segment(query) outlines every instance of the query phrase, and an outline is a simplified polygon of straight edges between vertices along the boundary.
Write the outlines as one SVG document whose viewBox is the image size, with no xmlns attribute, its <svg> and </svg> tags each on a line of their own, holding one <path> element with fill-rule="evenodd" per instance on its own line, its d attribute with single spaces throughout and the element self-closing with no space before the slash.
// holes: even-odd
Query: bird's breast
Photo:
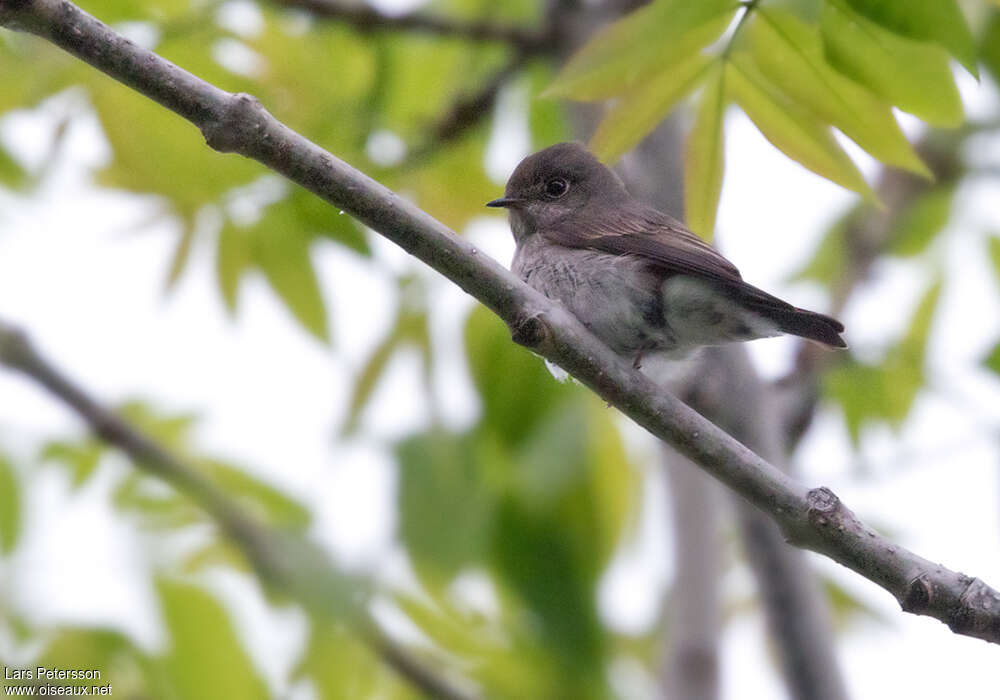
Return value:
<svg viewBox="0 0 1000 700">
<path fill-rule="evenodd" d="M 652 270 L 647 263 L 633 256 L 619 256 L 587 249 L 569 248 L 552 244 L 538 234 L 519 241 L 511 269 L 531 286 L 552 299 L 560 302 L 615 351 L 624 354 L 633 354 L 640 351 L 660 349 L 670 340 L 664 336 L 662 296 L 660 292 L 663 277 Z"/>
</svg>

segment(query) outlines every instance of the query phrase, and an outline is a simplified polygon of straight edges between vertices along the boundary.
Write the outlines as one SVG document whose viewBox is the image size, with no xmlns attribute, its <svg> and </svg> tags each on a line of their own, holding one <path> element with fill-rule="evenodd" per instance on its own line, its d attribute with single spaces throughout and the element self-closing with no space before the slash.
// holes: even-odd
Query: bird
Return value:
<svg viewBox="0 0 1000 700">
<path fill-rule="evenodd" d="M 523 159 L 507 181 L 503 197 L 488 202 L 485 206 L 506 208 L 516 246 L 511 268 L 524 282 L 567 308 L 606 345 L 641 369 L 644 358 L 654 354 L 670 360 L 686 358 L 699 348 L 789 334 L 832 348 L 846 348 L 843 324 L 828 315 L 798 308 L 744 281 L 737 267 L 677 219 L 631 197 L 620 178 L 578 142 L 554 144 Z"/>
</svg>

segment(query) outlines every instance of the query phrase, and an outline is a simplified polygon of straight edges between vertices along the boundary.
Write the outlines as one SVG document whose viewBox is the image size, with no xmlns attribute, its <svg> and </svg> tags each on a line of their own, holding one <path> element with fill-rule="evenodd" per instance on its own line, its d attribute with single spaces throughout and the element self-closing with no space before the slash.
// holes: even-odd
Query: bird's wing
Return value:
<svg viewBox="0 0 1000 700">
<path fill-rule="evenodd" d="M 644 206 L 627 206 L 608 210 L 597 216 L 574 217 L 575 222 L 556 226 L 542 231 L 543 235 L 556 244 L 572 248 L 588 248 L 618 255 L 636 255 L 647 259 L 665 271 L 695 276 L 730 284 L 742 281 L 738 269 L 707 243 L 686 228 L 678 221 L 660 212 Z M 577 224 L 582 218 L 588 222 L 584 228 Z"/>
<path fill-rule="evenodd" d="M 596 216 L 575 217 L 575 221 L 586 220 L 588 225 L 582 227 L 575 223 L 554 226 L 540 232 L 551 242 L 570 248 L 587 248 L 617 255 L 635 255 L 645 259 L 664 272 L 688 275 L 716 283 L 748 308 L 777 320 L 782 330 L 817 339 L 827 344 L 842 347 L 847 345 L 837 334 L 845 329 L 840 322 L 828 316 L 800 309 L 743 281 L 737 268 L 717 251 L 675 219 L 658 211 L 633 202 L 626 206 L 607 210 Z"/>
</svg>

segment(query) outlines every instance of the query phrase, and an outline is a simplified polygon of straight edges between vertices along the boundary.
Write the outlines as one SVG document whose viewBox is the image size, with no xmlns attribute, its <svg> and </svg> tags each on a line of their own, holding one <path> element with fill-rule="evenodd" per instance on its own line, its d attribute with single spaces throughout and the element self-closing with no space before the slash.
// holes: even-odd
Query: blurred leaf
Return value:
<svg viewBox="0 0 1000 700">
<path fill-rule="evenodd" d="M 612 162 L 635 146 L 665 118 L 681 99 L 695 89 L 710 61 L 700 54 L 696 54 L 667 70 L 656 72 L 624 94 L 604 116 L 590 142 L 590 148 L 598 158 L 606 162 Z M 705 91 L 711 90 L 713 85 L 707 85 Z"/>
<path fill-rule="evenodd" d="M 1000 280 L 1000 232 L 989 237 L 987 242 L 989 255 L 998 280 Z"/>
<path fill-rule="evenodd" d="M 309 236 L 318 236 L 338 243 L 366 257 L 371 255 L 371 250 L 362 230 L 352 217 L 343 214 L 331 205 L 312 193 L 300 187 L 294 187 L 286 200 L 272 205 L 278 207 L 286 206 L 291 207 L 294 213 L 293 217 L 298 223 L 298 228 Z"/>
<path fill-rule="evenodd" d="M 932 178 L 931 172 L 917 155 L 899 127 L 888 105 L 868 90 L 831 68 L 825 61 L 819 30 L 787 12 L 760 9 L 751 29 L 752 49 L 756 64 L 767 78 L 795 101 L 813 112 L 821 120 L 838 128 L 878 160 Z"/>
<path fill-rule="evenodd" d="M 339 625 L 313 624 L 305 652 L 293 671 L 293 680 L 310 679 L 315 685 L 320 700 L 354 700 L 360 698 L 387 697 L 380 693 L 380 664 L 372 656 L 371 650 L 357 638 Z"/>
<path fill-rule="evenodd" d="M 246 231 L 250 242 L 251 258 L 255 266 L 263 272 L 271 287 L 306 330 L 323 342 L 330 341 L 326 306 L 310 256 L 309 242 L 303 232 L 294 225 L 289 208 L 270 206 L 260 220 Z"/>
<path fill-rule="evenodd" d="M 529 103 L 529 127 L 533 152 L 558 142 L 565 141 L 571 132 L 563 102 L 557 100 L 543 99 L 538 96 L 544 86 L 552 81 L 552 70 L 547 62 L 536 62 L 527 68 L 529 79 L 529 94 L 532 98 Z"/>
<path fill-rule="evenodd" d="M 849 434 L 856 445 L 859 441 L 861 429 L 865 423 L 882 419 L 895 428 L 902 424 L 925 380 L 924 362 L 929 331 L 940 296 L 942 285 L 938 279 L 930 287 L 919 304 L 912 318 L 908 332 L 898 344 L 889 350 L 883 362 L 878 367 L 855 362 L 831 369 L 824 378 L 824 387 L 827 395 L 842 406 Z"/>
<path fill-rule="evenodd" d="M 949 65 L 947 53 L 940 47 L 903 38 L 856 14 L 840 0 L 828 0 L 824 6 L 821 28 L 827 58 L 838 70 L 862 83 L 894 105 L 936 126 L 957 126 L 964 118 L 960 97 Z"/>
<path fill-rule="evenodd" d="M 92 98 L 103 128 L 113 150 L 113 159 L 99 172 L 99 182 L 103 185 L 141 193 L 156 193 L 167 197 L 176 212 L 190 225 L 197 210 L 207 203 L 215 201 L 229 189 L 253 181 L 261 175 L 262 166 L 248 159 L 231 154 L 222 155 L 208 148 L 197 128 L 155 102 L 125 87 L 104 78 L 92 92 Z"/>
<path fill-rule="evenodd" d="M 846 188 L 857 192 L 870 199 L 874 195 L 855 165 L 837 143 L 828 129 L 796 104 L 790 102 L 761 74 L 748 53 L 738 51 L 727 65 L 724 78 L 727 89 L 768 140 L 787 155 L 816 173 Z"/>
<path fill-rule="evenodd" d="M 89 479 L 95 472 L 106 449 L 104 444 L 94 439 L 85 438 L 77 442 L 63 441 L 52 441 L 43 446 L 39 456 L 42 461 L 53 461 L 69 469 L 72 487 L 79 487 Z"/>
<path fill-rule="evenodd" d="M 244 554 L 230 540 L 219 538 L 215 538 L 201 546 L 196 548 L 185 557 L 179 568 L 180 574 L 191 574 L 199 572 L 205 569 L 222 568 L 248 573 L 254 573 Z"/>
<path fill-rule="evenodd" d="M 691 229 L 707 240 L 712 240 L 724 169 L 724 117 L 727 104 L 725 97 L 725 72 L 720 68 L 707 80 L 688 140 L 685 155 L 685 173 L 684 184 L 686 220 Z"/>
<path fill-rule="evenodd" d="M 483 404 L 483 420 L 506 444 L 515 445 L 522 441 L 553 406 L 575 388 L 571 385 L 557 383 L 548 372 L 541 359 L 511 342 L 508 328 L 498 317 L 478 305 L 472 312 L 466 325 L 465 338 L 466 352 L 472 377 Z"/>
<path fill-rule="evenodd" d="M 790 277 L 790 281 L 812 280 L 828 286 L 843 278 L 846 271 L 848 250 L 845 239 L 846 231 L 855 224 L 858 217 L 868 215 L 870 208 L 859 205 L 852 208 L 846 213 L 838 218 L 827 230 L 816 249 L 812 259 L 800 270 Z"/>
<path fill-rule="evenodd" d="M 920 197 L 898 215 L 894 226 L 888 237 L 891 244 L 890 251 L 894 254 L 904 256 L 913 256 L 922 253 L 946 225 L 950 217 L 954 191 L 954 187 L 937 187 Z"/>
<path fill-rule="evenodd" d="M 391 330 L 373 351 L 355 380 L 346 418 L 341 432 L 345 435 L 354 433 L 357 429 L 360 418 L 388 364 L 397 351 L 406 346 L 417 346 L 429 369 L 431 349 L 427 314 L 423 311 L 403 309 L 398 316 Z"/>
<path fill-rule="evenodd" d="M 1000 344 L 999 342 L 983 360 L 982 364 L 988 369 L 999 375 L 1000 375 Z"/>
<path fill-rule="evenodd" d="M 483 453 L 475 449 L 475 442 L 469 438 L 436 430 L 407 439 L 396 446 L 396 454 L 399 464 L 399 531 L 416 569 L 425 576 L 431 576 L 429 583 L 441 584 L 459 572 L 461 568 L 479 562 L 483 554 L 494 514 L 494 497 L 485 481 L 491 468 L 482 463 Z"/>
<path fill-rule="evenodd" d="M 914 39 L 940 43 L 973 75 L 978 77 L 977 57 L 974 40 L 960 8 L 954 0 L 921 0 L 917 2 L 904 2 L 880 0 L 846 0 L 855 11 L 873 21 L 901 35 Z"/>
<path fill-rule="evenodd" d="M 191 13 L 192 7 L 190 0 L 146 0 L 139 2 L 132 0 L 95 0 L 87 3 L 87 10 L 107 24 L 113 24 L 126 21 L 143 21 L 162 22 L 186 17 Z"/>
<path fill-rule="evenodd" d="M 248 474 L 239 468 L 217 460 L 200 460 L 200 465 L 211 479 L 252 514 L 269 525 L 287 530 L 304 531 L 310 523 L 311 517 L 308 510 L 300 503 L 271 486 Z"/>
<path fill-rule="evenodd" d="M 18 188 L 24 185 L 28 180 L 28 174 L 20 162 L 11 155 L 7 149 L 0 146 L 0 184 L 10 188 Z"/>
<path fill-rule="evenodd" d="M 593 577 L 581 570 L 581 559 L 571 540 L 567 539 L 558 515 L 554 513 L 536 513 L 525 509 L 515 501 L 509 500 L 500 506 L 492 553 L 494 564 L 539 620 L 542 638 L 560 660 L 564 674 L 566 697 L 598 696 L 604 675 L 600 669 L 603 650 L 603 633 L 597 617 Z"/>
<path fill-rule="evenodd" d="M 170 450 L 186 454 L 190 452 L 189 445 L 192 431 L 198 419 L 197 415 L 192 413 L 169 413 L 163 412 L 142 401 L 132 400 L 123 403 L 117 408 L 117 412 L 127 421 L 151 436 Z"/>
<path fill-rule="evenodd" d="M 48 642 L 42 655 L 35 661 L 36 665 L 48 668 L 98 670 L 101 674 L 101 679 L 60 679 L 58 685 L 90 688 L 90 686 L 110 686 L 114 696 L 138 698 L 150 697 L 170 697 L 170 691 L 162 670 L 157 663 L 136 646 L 126 635 L 114 630 L 98 628 L 65 628 L 57 631 Z"/>
<path fill-rule="evenodd" d="M 252 249 L 250 236 L 245 229 L 236 226 L 228 219 L 219 232 L 216 259 L 216 272 L 219 289 L 227 309 L 231 314 L 237 311 L 240 282 L 251 266 Z"/>
<path fill-rule="evenodd" d="M 831 577 L 822 576 L 821 581 L 823 591 L 836 625 L 840 631 L 844 631 L 848 624 L 860 619 L 866 619 L 876 621 L 884 625 L 889 623 L 889 618 L 879 609 L 854 594 Z"/>
<path fill-rule="evenodd" d="M 140 473 L 131 473 L 119 484 L 114 493 L 113 502 L 118 509 L 138 518 L 139 525 L 148 530 L 176 530 L 192 524 L 205 522 L 205 514 L 189 500 L 159 481 Z"/>
<path fill-rule="evenodd" d="M 0 457 L 0 554 L 6 555 L 11 553 L 16 546 L 19 538 L 22 522 L 22 498 L 20 481 L 14 467 L 7 459 Z"/>
<path fill-rule="evenodd" d="M 193 245 L 195 234 L 195 229 L 193 223 L 185 221 L 183 230 L 178 240 L 168 273 L 165 287 L 169 290 L 175 287 L 188 263 Z"/>
<path fill-rule="evenodd" d="M 980 58 L 987 69 L 992 75 L 995 81 L 1000 82 L 1000 10 L 991 12 L 980 42 Z"/>
<path fill-rule="evenodd" d="M 460 231 L 471 218 L 485 215 L 485 202 L 496 197 L 497 185 L 486 176 L 483 154 L 486 146 L 487 130 L 481 126 L 458 141 L 430 152 L 419 168 L 408 171 L 394 184 L 399 190 L 412 192 L 416 200 L 423 209 L 454 230 Z"/>
<path fill-rule="evenodd" d="M 579 100 L 597 100 L 620 94 L 643 81 L 653 72 L 661 74 L 667 73 L 680 63 L 688 61 L 701 49 L 716 40 L 730 23 L 739 5 L 731 0 L 703 0 L 696 2 L 681 0 L 655 0 L 602 29 L 573 56 L 546 92 L 546 96 L 568 97 Z"/>
<path fill-rule="evenodd" d="M 228 614 L 216 598 L 199 587 L 160 577 L 156 580 L 156 585 L 171 646 L 165 658 L 165 665 L 173 681 L 178 700 L 217 700 L 221 698 L 269 698 L 270 694 L 239 640 Z"/>
</svg>

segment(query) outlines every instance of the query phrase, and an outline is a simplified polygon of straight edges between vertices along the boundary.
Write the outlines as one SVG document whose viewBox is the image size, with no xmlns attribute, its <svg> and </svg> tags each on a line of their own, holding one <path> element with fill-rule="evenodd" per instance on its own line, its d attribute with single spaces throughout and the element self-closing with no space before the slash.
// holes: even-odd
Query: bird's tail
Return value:
<svg viewBox="0 0 1000 700">
<path fill-rule="evenodd" d="M 840 334 L 844 329 L 843 324 L 830 316 L 793 307 L 789 309 L 768 309 L 762 313 L 775 321 L 780 331 L 824 344 L 836 348 L 846 348 L 847 344 Z"/>
</svg>

